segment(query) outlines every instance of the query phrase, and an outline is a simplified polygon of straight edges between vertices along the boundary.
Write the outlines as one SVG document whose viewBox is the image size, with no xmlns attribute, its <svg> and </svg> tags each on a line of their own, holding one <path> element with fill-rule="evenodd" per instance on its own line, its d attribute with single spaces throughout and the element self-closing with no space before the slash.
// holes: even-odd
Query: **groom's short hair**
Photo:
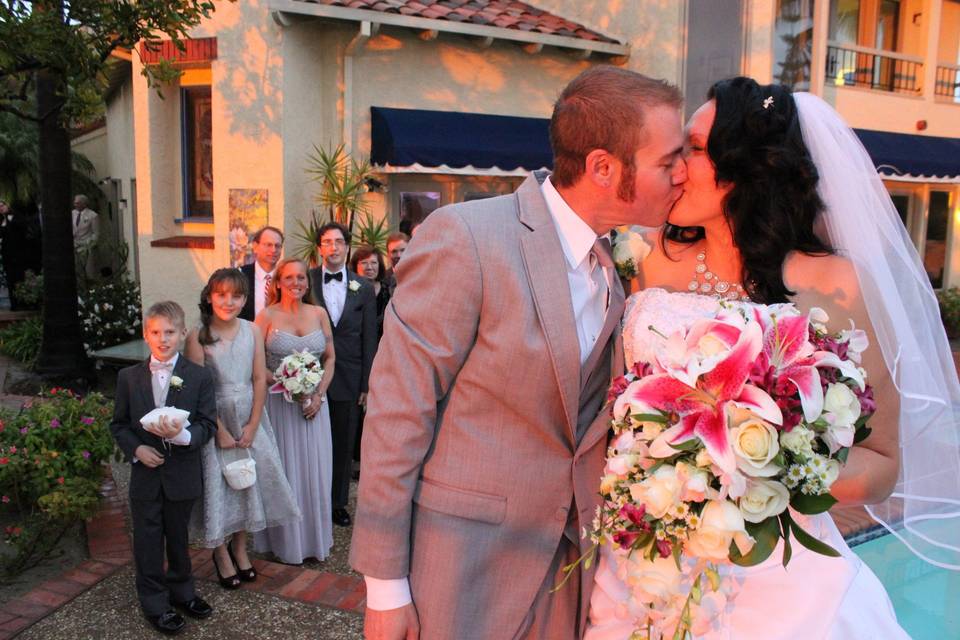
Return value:
<svg viewBox="0 0 960 640">
<path fill-rule="evenodd" d="M 567 85 L 555 103 L 549 127 L 550 139 L 554 157 L 554 168 L 551 180 L 556 186 L 569 187 L 576 183 L 584 173 L 586 156 L 595 149 L 603 149 L 613 154 L 631 170 L 634 165 L 634 153 L 643 144 L 644 132 L 645 110 L 657 106 L 681 107 L 683 100 L 678 88 L 664 80 L 654 79 L 638 73 L 608 65 L 601 65 L 585 70 Z"/>
</svg>

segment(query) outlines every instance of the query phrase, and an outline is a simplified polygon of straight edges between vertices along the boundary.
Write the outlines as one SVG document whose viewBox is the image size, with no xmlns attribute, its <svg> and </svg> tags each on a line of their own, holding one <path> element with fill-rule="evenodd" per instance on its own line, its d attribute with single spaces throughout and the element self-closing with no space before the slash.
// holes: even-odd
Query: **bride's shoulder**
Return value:
<svg viewBox="0 0 960 640">
<path fill-rule="evenodd" d="M 785 260 L 783 269 L 784 283 L 789 289 L 805 289 L 812 288 L 816 289 L 841 290 L 851 292 L 859 289 L 856 273 L 853 263 L 848 259 L 842 256 L 834 254 L 810 254 L 794 251 Z"/>
</svg>

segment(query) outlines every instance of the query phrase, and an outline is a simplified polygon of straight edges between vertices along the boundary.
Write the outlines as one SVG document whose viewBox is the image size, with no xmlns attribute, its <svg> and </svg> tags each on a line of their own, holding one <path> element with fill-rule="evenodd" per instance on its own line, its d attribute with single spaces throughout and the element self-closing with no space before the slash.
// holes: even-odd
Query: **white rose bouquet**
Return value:
<svg viewBox="0 0 960 640">
<path fill-rule="evenodd" d="M 601 484 L 602 504 L 588 533 L 595 547 L 580 560 L 589 566 L 599 545 L 612 545 L 617 573 L 632 592 L 627 606 L 637 628 L 636 639 L 684 638 L 704 633 L 724 608 L 727 588 L 717 565 L 731 563 L 747 566 L 766 561 L 782 537 L 784 566 L 791 560 L 791 539 L 816 552 L 834 557 L 839 553 L 803 530 L 791 513 L 819 514 L 837 502 L 829 492 L 852 445 L 870 434 L 866 424 L 876 405 L 859 363 L 868 343 L 864 331 L 853 329 L 830 335 L 825 329 L 826 314 L 817 308 L 805 316 L 793 304 L 724 306 L 712 317 L 699 320 L 670 336 L 663 336 L 653 362 L 638 362 L 630 373 L 614 382 L 610 392 L 614 431 Z"/>
<path fill-rule="evenodd" d="M 309 405 L 311 396 L 317 388 L 323 376 L 324 371 L 318 358 L 305 349 L 301 352 L 295 352 L 285 357 L 274 372 L 275 383 L 269 389 L 270 393 L 282 393 L 286 401 L 293 403 L 300 403 L 305 407 Z"/>
</svg>

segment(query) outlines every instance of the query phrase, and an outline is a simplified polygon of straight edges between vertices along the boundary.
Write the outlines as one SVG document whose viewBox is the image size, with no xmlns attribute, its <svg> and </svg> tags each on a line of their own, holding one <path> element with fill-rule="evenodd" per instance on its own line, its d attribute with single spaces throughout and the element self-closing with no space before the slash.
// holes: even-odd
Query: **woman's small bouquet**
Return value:
<svg viewBox="0 0 960 640">
<path fill-rule="evenodd" d="M 282 393 L 286 401 L 293 403 L 299 403 L 304 407 L 309 406 L 311 397 L 321 380 L 324 372 L 319 359 L 306 350 L 285 356 L 274 372 L 275 383 L 269 389 L 270 393 Z"/>
<path fill-rule="evenodd" d="M 860 361 L 868 342 L 865 332 L 855 328 L 828 334 L 826 314 L 818 308 L 805 315 L 791 304 L 721 306 L 717 312 L 666 337 L 649 327 L 661 340 L 652 362 L 638 362 L 629 374 L 616 380 L 610 391 L 614 429 L 601 486 L 602 503 L 588 534 L 595 545 L 583 560 L 590 563 L 599 545 L 611 545 L 617 574 L 632 593 L 627 606 L 636 626 L 635 639 L 684 638 L 705 633 L 725 606 L 727 589 L 718 566 L 722 564 L 755 565 L 767 559 L 782 538 L 784 567 L 791 560 L 791 539 L 815 552 L 836 557 L 839 553 L 803 529 L 791 512 L 810 515 L 824 512 L 836 502 L 829 492 L 852 446 L 870 434 L 866 424 L 876 407 Z"/>
</svg>

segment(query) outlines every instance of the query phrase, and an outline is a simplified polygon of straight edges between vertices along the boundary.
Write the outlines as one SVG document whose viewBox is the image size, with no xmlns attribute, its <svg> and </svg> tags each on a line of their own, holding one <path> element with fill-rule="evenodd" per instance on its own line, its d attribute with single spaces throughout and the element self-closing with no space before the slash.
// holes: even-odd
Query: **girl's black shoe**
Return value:
<svg viewBox="0 0 960 640">
<path fill-rule="evenodd" d="M 216 551 L 214 551 L 212 557 L 212 561 L 215 568 L 220 586 L 231 590 L 239 588 L 241 584 L 241 580 L 239 572 L 229 577 L 224 577 L 221 572 L 217 562 Z M 235 565 L 232 559 L 232 553 L 230 553 L 231 558 L 231 562 Z"/>
<path fill-rule="evenodd" d="M 237 573 L 242 581 L 247 582 L 252 582 L 256 580 L 257 576 L 256 569 L 252 566 L 247 569 L 241 569 L 236 559 L 232 550 L 232 539 L 227 545 L 228 554 L 237 570 Z"/>
</svg>

